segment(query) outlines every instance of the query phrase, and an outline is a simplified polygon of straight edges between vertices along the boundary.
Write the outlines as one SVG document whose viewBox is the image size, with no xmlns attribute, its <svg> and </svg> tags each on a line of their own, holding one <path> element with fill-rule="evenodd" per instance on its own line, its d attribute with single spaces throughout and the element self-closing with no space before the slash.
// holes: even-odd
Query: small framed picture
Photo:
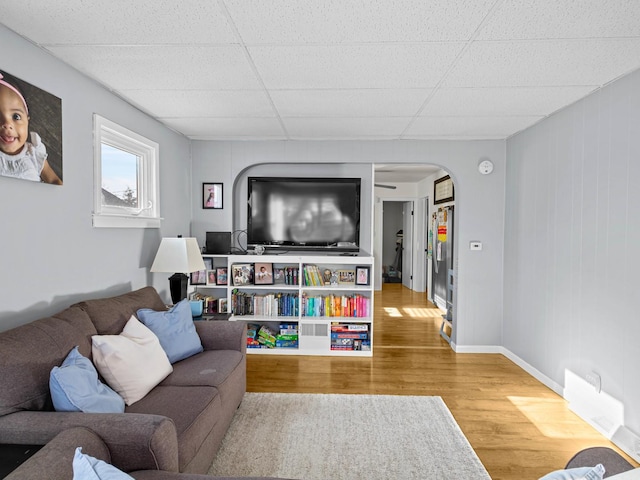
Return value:
<svg viewBox="0 0 640 480">
<path fill-rule="evenodd" d="M 348 285 L 352 285 L 355 284 L 355 277 L 356 275 L 354 270 L 339 270 L 337 271 L 338 279 L 338 284 Z"/>
<path fill-rule="evenodd" d="M 206 270 L 212 270 L 213 268 L 213 258 L 209 257 L 203 257 L 203 261 L 205 265 Z"/>
<path fill-rule="evenodd" d="M 227 298 L 219 298 L 217 302 L 218 309 L 218 313 L 227 313 Z"/>
<path fill-rule="evenodd" d="M 216 271 L 214 270 L 207 270 L 206 273 L 206 285 L 217 285 L 216 278 Z"/>
<path fill-rule="evenodd" d="M 370 267 L 366 266 L 356 266 L 356 277 L 355 281 L 356 285 L 369 285 L 369 279 Z"/>
<path fill-rule="evenodd" d="M 202 270 L 200 271 L 192 272 L 190 275 L 190 284 L 193 285 L 205 285 L 206 283 L 206 270 Z"/>
<path fill-rule="evenodd" d="M 454 187 L 453 182 L 449 175 L 448 175 L 434 181 L 434 204 L 446 203 L 454 200 Z"/>
<path fill-rule="evenodd" d="M 218 267 L 216 270 L 216 277 L 217 285 L 227 285 L 228 283 L 228 271 L 227 267 Z"/>
<path fill-rule="evenodd" d="M 254 265 L 255 273 L 254 271 L 256 285 L 270 285 L 274 284 L 273 265 L 270 263 L 255 263 Z"/>
<path fill-rule="evenodd" d="M 202 209 L 223 209 L 223 183 L 203 183 L 203 190 L 202 192 L 203 196 L 203 200 Z"/>
<path fill-rule="evenodd" d="M 273 268 L 273 280 L 274 284 L 285 284 L 285 269 L 283 268 L 279 268 L 275 267 L 277 268 Z"/>
<path fill-rule="evenodd" d="M 253 264 L 233 264 L 232 266 L 232 270 L 233 286 L 244 286 L 253 284 Z"/>
</svg>

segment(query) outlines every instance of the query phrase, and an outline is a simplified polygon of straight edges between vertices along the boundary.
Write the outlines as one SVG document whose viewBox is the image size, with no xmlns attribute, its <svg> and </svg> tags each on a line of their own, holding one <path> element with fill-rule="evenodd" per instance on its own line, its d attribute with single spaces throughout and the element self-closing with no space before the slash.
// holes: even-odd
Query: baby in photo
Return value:
<svg viewBox="0 0 640 480">
<path fill-rule="evenodd" d="M 26 99 L 16 84 L 8 79 L 0 73 L 0 175 L 53 184 L 61 185 L 62 181 L 49 165 L 45 146 L 37 133 L 31 132 L 29 142 L 29 111 Z"/>
</svg>

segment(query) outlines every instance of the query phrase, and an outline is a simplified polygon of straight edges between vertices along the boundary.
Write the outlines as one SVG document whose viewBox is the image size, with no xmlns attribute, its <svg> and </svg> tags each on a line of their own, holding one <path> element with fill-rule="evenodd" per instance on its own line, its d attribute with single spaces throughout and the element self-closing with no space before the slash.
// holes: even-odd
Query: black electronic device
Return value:
<svg viewBox="0 0 640 480">
<path fill-rule="evenodd" d="M 248 177 L 248 187 L 247 244 L 250 249 L 260 245 L 268 249 L 292 250 L 316 250 L 359 251 L 360 204 L 361 178 L 271 177 Z"/>
<path fill-rule="evenodd" d="M 205 253 L 208 254 L 231 254 L 231 232 L 206 232 Z"/>
</svg>

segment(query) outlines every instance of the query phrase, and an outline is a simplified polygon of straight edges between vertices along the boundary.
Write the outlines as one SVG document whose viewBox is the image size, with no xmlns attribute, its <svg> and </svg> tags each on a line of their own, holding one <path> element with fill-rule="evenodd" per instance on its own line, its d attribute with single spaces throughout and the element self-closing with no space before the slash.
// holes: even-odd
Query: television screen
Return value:
<svg viewBox="0 0 640 480">
<path fill-rule="evenodd" d="M 296 178 L 274 177 L 248 177 L 248 211 L 247 242 L 250 247 L 257 245 L 271 246 L 343 248 L 349 250 L 357 249 L 359 244 L 360 200 L 360 190 L 361 180 L 357 178 Z"/>
</svg>

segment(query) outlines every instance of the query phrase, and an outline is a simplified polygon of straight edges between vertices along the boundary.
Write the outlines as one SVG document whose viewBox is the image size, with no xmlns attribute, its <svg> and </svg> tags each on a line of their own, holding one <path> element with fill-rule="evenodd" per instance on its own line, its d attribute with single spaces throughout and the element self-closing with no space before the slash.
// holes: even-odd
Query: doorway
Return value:
<svg viewBox="0 0 640 480">
<path fill-rule="evenodd" d="M 408 288 L 412 289 L 413 269 L 412 247 L 413 243 L 413 201 L 400 201 L 384 200 L 382 206 L 382 254 L 381 258 L 383 283 L 401 283 Z"/>
</svg>

